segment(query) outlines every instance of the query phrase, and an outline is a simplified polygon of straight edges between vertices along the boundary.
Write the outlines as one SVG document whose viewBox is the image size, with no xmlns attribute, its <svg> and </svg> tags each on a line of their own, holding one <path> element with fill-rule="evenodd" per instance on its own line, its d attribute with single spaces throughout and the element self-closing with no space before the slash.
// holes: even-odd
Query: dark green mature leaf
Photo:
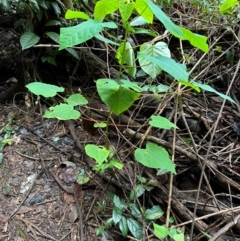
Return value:
<svg viewBox="0 0 240 241">
<path fill-rule="evenodd" d="M 128 227 L 127 220 L 123 215 L 119 223 L 119 227 L 124 237 L 126 237 L 128 233 L 128 229 L 129 231 Z"/>
<path fill-rule="evenodd" d="M 159 205 L 155 205 L 157 206 L 153 206 L 151 209 L 147 209 L 145 213 L 145 218 L 149 220 L 153 220 L 161 217 L 164 213 L 164 212 Z"/>
<path fill-rule="evenodd" d="M 32 32 L 25 32 L 20 38 L 20 42 L 22 49 L 23 50 L 27 49 L 31 47 L 37 43 L 38 43 L 38 42 L 40 39 L 41 38 Z"/>
<path fill-rule="evenodd" d="M 133 216 L 138 219 L 141 219 L 142 215 L 140 209 L 139 211 L 138 205 L 134 203 L 131 203 L 130 202 L 129 207 Z"/>
<path fill-rule="evenodd" d="M 114 207 L 112 215 L 113 221 L 116 225 L 121 219 L 122 217 L 122 210 L 116 207 Z"/>
<path fill-rule="evenodd" d="M 121 199 L 116 195 L 114 195 L 113 198 L 114 205 L 121 210 L 124 210 L 122 209 L 127 207 L 127 204 L 125 202 L 121 201 Z"/>
<path fill-rule="evenodd" d="M 140 240 L 143 238 L 143 228 L 142 224 L 141 224 L 137 221 L 134 219 L 131 218 L 127 219 L 127 224 L 130 231 L 134 237 Z"/>
</svg>

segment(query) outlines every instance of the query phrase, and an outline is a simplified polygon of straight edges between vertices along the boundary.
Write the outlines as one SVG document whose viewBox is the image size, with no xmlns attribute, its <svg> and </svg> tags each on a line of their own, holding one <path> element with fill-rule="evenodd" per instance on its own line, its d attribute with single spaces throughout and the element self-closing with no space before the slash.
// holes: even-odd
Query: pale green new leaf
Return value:
<svg viewBox="0 0 240 241">
<path fill-rule="evenodd" d="M 154 230 L 154 234 L 159 238 L 162 239 L 168 236 L 169 232 L 168 228 L 164 225 L 161 225 L 161 226 L 155 223 L 153 223 Z"/>
<path fill-rule="evenodd" d="M 237 5 L 238 5 L 239 1 L 237 0 L 226 0 L 220 5 L 219 9 L 220 13 L 224 13 L 225 12 L 231 8 Z"/>
<path fill-rule="evenodd" d="M 170 130 L 171 128 L 175 128 L 179 129 L 178 128 L 174 123 L 170 122 L 167 118 L 160 116 L 152 115 L 150 120 L 149 123 L 151 126 L 163 129 Z"/>
<path fill-rule="evenodd" d="M 128 21 L 128 20 L 130 17 L 133 11 L 134 7 L 134 3 L 127 3 L 123 1 L 119 1 L 119 11 L 121 15 L 123 21 Z"/>
<path fill-rule="evenodd" d="M 135 4 L 135 8 L 136 10 L 139 14 L 141 16 L 149 23 L 152 23 L 153 21 L 153 11 L 151 10 L 147 0 L 136 0 Z"/>
<path fill-rule="evenodd" d="M 90 18 L 85 12 L 79 11 L 67 10 L 66 14 L 65 15 L 65 19 L 73 19 L 78 18 L 88 20 Z"/>
<path fill-rule="evenodd" d="M 65 48 L 74 46 L 75 45 L 80 44 L 92 38 L 96 35 L 103 30 L 104 27 L 109 28 L 117 28 L 117 25 L 113 22 L 109 22 L 101 23 L 97 21 L 90 19 L 89 20 L 82 23 L 78 25 L 72 27 L 62 28 L 60 30 L 60 50 Z"/>
<path fill-rule="evenodd" d="M 94 9 L 94 19 L 98 21 L 102 22 L 106 15 L 109 14 L 113 13 L 118 10 L 119 6 L 118 5 L 118 0 L 101 0 L 97 2 Z"/>
<path fill-rule="evenodd" d="M 88 156 L 92 158 L 100 165 L 106 160 L 109 155 L 110 151 L 108 149 L 103 146 L 99 146 L 92 144 L 87 144 L 85 147 L 85 151 Z"/>
<path fill-rule="evenodd" d="M 76 106 L 79 105 L 86 105 L 88 102 L 88 100 L 80 94 L 78 93 L 76 94 L 71 95 L 67 100 L 67 103 L 70 105 Z"/>
<path fill-rule="evenodd" d="M 184 233 L 182 231 L 175 228 L 171 229 L 169 231 L 169 236 L 175 241 L 184 241 Z"/>
<path fill-rule="evenodd" d="M 127 220 L 127 224 L 129 229 L 133 236 L 139 240 L 142 240 L 143 236 L 143 229 L 142 224 L 139 223 L 139 222 L 132 218 L 128 218 Z"/>
<path fill-rule="evenodd" d="M 40 39 L 41 38 L 32 32 L 25 32 L 20 38 L 20 42 L 22 49 L 23 50 L 27 49 L 33 46 L 38 43 L 38 42 Z"/>
<path fill-rule="evenodd" d="M 236 104 L 234 100 L 231 97 L 221 93 L 216 90 L 209 85 L 200 83 L 198 82 L 193 81 L 192 84 L 195 84 L 193 85 L 197 86 L 206 91 L 212 92 L 218 95 L 224 99 L 229 100 L 231 102 Z"/>
<path fill-rule="evenodd" d="M 43 117 L 48 118 L 56 118 L 60 120 L 71 120 L 79 119 L 80 115 L 80 112 L 76 110 L 74 110 L 74 106 L 73 105 L 63 104 L 62 103 L 56 106 L 52 107 L 51 107 L 44 113 Z"/>
<path fill-rule="evenodd" d="M 170 75 L 174 77 L 177 80 L 183 80 L 188 81 L 189 75 L 189 74 L 186 70 L 186 66 L 182 64 L 178 63 L 174 60 L 170 58 L 162 56 L 158 57 L 155 58 L 140 52 L 138 52 L 138 58 L 144 57 L 145 58 L 150 62 L 154 63 L 155 64 Z"/>
<path fill-rule="evenodd" d="M 155 58 L 160 56 L 164 56 L 170 58 L 171 58 L 171 54 L 169 49 L 166 43 L 164 42 L 158 42 L 154 45 L 150 43 L 144 43 L 140 48 L 140 53 L 142 53 Z M 138 58 L 141 68 L 150 76 L 154 79 L 156 78 L 158 74 L 162 71 L 162 69 L 158 64 L 153 62 L 149 60 L 143 56 L 139 55 Z"/>
<path fill-rule="evenodd" d="M 63 92 L 65 88 L 56 86 L 55 85 L 47 84 L 39 82 L 34 82 L 27 85 L 26 86 L 33 94 L 37 95 L 41 95 L 47 98 L 50 97 L 54 97 L 57 93 L 58 92 Z"/>
<path fill-rule="evenodd" d="M 161 147 L 154 143 L 148 142 L 146 146 L 146 149 L 141 149 L 139 148 L 135 150 L 134 155 L 137 161 L 144 165 L 145 166 L 152 168 L 163 168 L 173 173 L 176 173 L 174 164 L 172 162 L 167 151 L 162 147 Z"/>
</svg>

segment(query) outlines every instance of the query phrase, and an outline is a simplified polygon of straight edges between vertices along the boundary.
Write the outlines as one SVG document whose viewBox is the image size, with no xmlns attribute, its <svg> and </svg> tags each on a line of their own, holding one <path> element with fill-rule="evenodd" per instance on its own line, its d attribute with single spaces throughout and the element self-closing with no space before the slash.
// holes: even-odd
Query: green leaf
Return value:
<svg viewBox="0 0 240 241">
<path fill-rule="evenodd" d="M 146 146 L 146 149 L 139 149 L 141 148 L 136 149 L 134 155 L 137 161 L 141 163 L 145 166 L 152 168 L 163 168 L 173 173 L 176 173 L 175 169 L 175 165 L 172 162 L 167 151 L 162 147 L 161 147 L 154 143 L 148 142 Z"/>
<path fill-rule="evenodd" d="M 186 66 L 182 64 L 177 63 L 176 61 L 170 58 L 162 56 L 154 58 L 150 56 L 140 52 L 138 54 L 138 58 L 144 57 L 145 58 L 150 62 L 154 63 L 155 64 L 166 72 L 172 76 L 177 80 L 183 80 L 187 81 L 189 77 L 189 73 L 186 70 Z"/>
<path fill-rule="evenodd" d="M 152 115 L 150 120 L 149 123 L 151 126 L 163 129 L 170 130 L 171 128 L 175 128 L 179 129 L 178 128 L 174 123 L 170 122 L 167 118 L 160 116 Z"/>
<path fill-rule="evenodd" d="M 190 42 L 193 46 L 198 48 L 205 52 L 208 52 L 208 46 L 206 42 L 207 41 L 207 37 L 192 33 L 190 30 L 183 28 L 180 27 L 174 24 L 166 14 L 156 5 L 150 0 L 147 0 L 147 3 L 150 8 L 158 19 L 161 21 L 164 26 L 170 33 L 176 37 L 181 39 L 182 40 L 189 40 Z"/>
<path fill-rule="evenodd" d="M 180 230 L 173 228 L 175 229 L 170 229 L 169 232 L 169 236 L 175 241 L 184 241 L 184 233 Z"/>
<path fill-rule="evenodd" d="M 153 11 L 151 10 L 147 0 L 136 0 L 135 3 L 135 8 L 136 10 L 139 14 L 141 16 L 149 23 L 152 23 L 153 21 Z"/>
<path fill-rule="evenodd" d="M 102 22 L 106 15 L 109 14 L 114 13 L 118 8 L 118 0 L 101 0 L 97 2 L 94 9 L 94 19 L 99 21 Z"/>
<path fill-rule="evenodd" d="M 118 169 L 123 169 L 123 165 L 124 166 L 119 160 L 115 159 L 112 160 L 108 163 L 113 167 L 117 168 Z"/>
<path fill-rule="evenodd" d="M 103 128 L 107 127 L 107 123 L 103 122 L 99 122 L 101 123 L 94 123 L 94 127 L 97 128 Z"/>
<path fill-rule="evenodd" d="M 103 101 L 110 109 L 114 114 L 118 115 L 127 110 L 140 95 L 140 94 L 135 92 L 128 88 L 128 86 L 120 85 L 114 80 L 108 79 L 98 79 L 97 82 L 97 89 L 100 96 Z"/>
<path fill-rule="evenodd" d="M 141 224 L 135 220 L 131 218 L 127 219 L 127 224 L 130 231 L 134 237 L 140 240 L 142 240 L 143 236 L 143 228 Z"/>
<path fill-rule="evenodd" d="M 36 12 L 36 13 L 40 11 L 38 3 L 36 0 L 28 0 L 30 6 L 33 11 Z"/>
<path fill-rule="evenodd" d="M 85 150 L 86 154 L 92 158 L 100 165 L 106 160 L 109 155 L 110 151 L 103 146 L 97 146 L 93 144 L 88 144 L 85 146 Z"/>
<path fill-rule="evenodd" d="M 162 23 L 167 30 L 173 35 L 179 38 L 184 38 L 183 32 L 182 31 L 178 26 L 174 24 L 168 16 L 156 5 L 150 0 L 147 0 L 147 4 L 154 14 L 157 19 L 162 22 Z"/>
<path fill-rule="evenodd" d="M 61 13 L 61 10 L 58 4 L 56 3 L 58 2 L 51 1 L 51 4 L 54 10 L 55 14 L 59 17 Z"/>
<path fill-rule="evenodd" d="M 45 26 L 61 26 L 62 24 L 60 21 L 56 20 L 51 20 L 47 22 L 46 21 Z"/>
<path fill-rule="evenodd" d="M 143 185 L 141 184 L 137 184 L 134 190 L 131 190 L 130 195 L 130 199 L 133 200 L 134 200 L 135 196 L 137 198 L 141 196 L 145 191 L 145 189 Z"/>
<path fill-rule="evenodd" d="M 94 37 L 103 42 L 106 43 L 114 45 L 119 46 L 119 43 L 117 43 L 99 34 L 96 34 Z"/>
<path fill-rule="evenodd" d="M 159 35 L 154 31 L 148 29 L 140 28 L 136 28 L 133 30 L 135 30 L 134 34 L 146 34 L 150 36 L 155 37 Z"/>
<path fill-rule="evenodd" d="M 105 227 L 103 226 L 101 226 L 97 229 L 96 234 L 98 236 L 104 233 L 105 229 Z"/>
<path fill-rule="evenodd" d="M 126 73 L 127 73 L 133 77 L 135 77 L 136 73 L 136 64 L 134 52 L 132 47 L 130 43 L 128 42 L 122 42 L 119 47 L 117 51 L 116 57 L 118 60 L 119 64 L 123 66 Z"/>
<path fill-rule="evenodd" d="M 239 1 L 238 3 L 238 0 L 226 0 L 220 5 L 219 9 L 220 13 L 228 12 L 227 11 L 231 8 L 237 5 L 238 5 Z"/>
<path fill-rule="evenodd" d="M 117 25 L 113 22 L 109 22 L 101 23 L 95 20 L 90 19 L 73 27 L 61 28 L 60 31 L 60 50 L 65 48 L 74 46 L 75 45 L 83 43 L 97 35 L 98 33 L 102 31 L 104 27 L 109 28 L 117 28 Z"/>
<path fill-rule="evenodd" d="M 155 224 L 157 223 L 153 223 L 154 230 L 154 234 L 160 239 L 162 239 L 168 236 L 169 232 L 168 227 L 167 229 L 165 225 L 160 225 L 162 226 Z"/>
<path fill-rule="evenodd" d="M 199 93 L 201 90 L 200 88 L 196 86 L 192 83 L 187 81 L 180 80 L 179 83 L 183 84 L 182 85 L 190 87 Z"/>
<path fill-rule="evenodd" d="M 54 58 L 50 56 L 43 56 L 42 55 L 41 60 L 43 63 L 47 61 L 49 63 L 55 66 L 57 66 L 57 65 Z"/>
<path fill-rule="evenodd" d="M 20 42 L 22 49 L 23 50 L 27 49 L 33 46 L 38 43 L 38 42 L 40 39 L 41 38 L 32 32 L 25 32 L 20 38 Z"/>
<path fill-rule="evenodd" d="M 169 49 L 166 43 L 162 42 L 158 42 L 154 45 L 150 43 L 144 43 L 140 48 L 140 53 L 145 54 L 148 56 L 155 58 L 159 57 L 160 56 L 164 56 L 170 58 L 171 58 L 171 54 Z M 162 68 L 159 67 L 159 65 L 149 60 L 143 56 L 139 55 L 138 57 L 141 68 L 150 76 L 154 79 L 156 78 L 158 74 L 162 71 Z"/>
<path fill-rule="evenodd" d="M 197 34 L 196 34 L 187 29 L 181 27 L 182 31 L 183 31 L 184 37 L 180 39 L 184 40 L 188 40 L 191 44 L 192 46 L 196 47 L 206 53 L 210 50 L 209 49 L 207 42 L 207 38 L 208 37 Z"/>
<path fill-rule="evenodd" d="M 4 153 L 0 152 L 0 164 L 2 164 L 3 158 L 3 154 Z"/>
<path fill-rule="evenodd" d="M 62 104 L 62 103 L 58 105 L 53 107 L 50 107 L 49 110 L 45 111 L 43 117 L 48 118 L 56 118 L 60 120 L 69 120 L 73 119 L 74 120 L 79 118 L 80 116 L 80 112 L 76 110 L 74 110 L 74 106 L 66 104 Z"/>
<path fill-rule="evenodd" d="M 235 102 L 231 97 L 221 93 L 212 88 L 210 85 L 204 84 L 197 82 L 193 81 L 192 84 L 195 84 L 193 85 L 197 86 L 206 91 L 212 92 L 218 95 L 224 99 L 228 100 L 233 103 L 236 104 Z"/>
<path fill-rule="evenodd" d="M 126 237 L 128 233 L 128 227 L 127 220 L 123 215 L 119 223 L 119 228 L 121 231 L 123 236 Z"/>
<path fill-rule="evenodd" d="M 128 21 L 128 20 L 130 17 L 133 11 L 134 7 L 134 3 L 127 2 L 121 1 L 119 1 L 119 11 L 123 21 Z"/>
<path fill-rule="evenodd" d="M 132 214 L 135 218 L 140 219 L 142 218 L 142 215 L 138 207 L 135 203 L 130 203 L 129 206 Z"/>
<path fill-rule="evenodd" d="M 46 32 L 45 34 L 51 39 L 57 43 L 59 43 L 60 39 L 60 35 L 58 33 L 54 32 Z"/>
<path fill-rule="evenodd" d="M 124 210 L 122 209 L 127 208 L 127 204 L 123 201 L 121 201 L 121 200 L 116 194 L 115 196 L 114 194 L 113 199 L 114 206 L 121 210 Z"/>
<path fill-rule="evenodd" d="M 47 32 L 46 35 L 50 38 L 57 43 L 61 42 L 60 41 L 60 35 L 58 33 L 52 32 Z M 80 58 L 76 50 L 75 50 L 71 48 L 66 48 L 66 52 L 67 51 L 73 56 L 77 59 L 79 60 Z"/>
<path fill-rule="evenodd" d="M 88 100 L 80 94 L 78 93 L 76 94 L 71 95 L 67 100 L 66 100 L 69 105 L 77 106 L 78 105 L 84 105 L 88 104 Z"/>
<path fill-rule="evenodd" d="M 26 86 L 33 94 L 37 95 L 41 95 L 47 98 L 50 97 L 54 97 L 57 93 L 58 92 L 63 92 L 65 88 L 56 86 L 55 85 L 47 84 L 39 82 L 34 82 L 27 85 Z"/>
<path fill-rule="evenodd" d="M 122 210 L 116 207 L 114 207 L 113 210 L 112 216 L 114 224 L 116 224 L 121 220 L 122 216 Z"/>
<path fill-rule="evenodd" d="M 74 57 L 79 60 L 80 60 L 79 54 L 78 53 L 75 49 L 71 48 L 66 48 L 67 53 L 68 52 Z"/>
<path fill-rule="evenodd" d="M 124 87 L 131 89 L 137 92 L 142 92 L 142 88 L 137 84 L 128 80 L 122 79 L 121 78 L 120 82 L 123 86 L 124 84 Z"/>
<path fill-rule="evenodd" d="M 137 17 L 133 19 L 130 23 L 130 26 L 134 27 L 135 26 L 141 26 L 147 24 L 147 21 L 141 16 L 137 16 Z"/>
<path fill-rule="evenodd" d="M 160 218 L 164 213 L 164 212 L 159 205 L 157 205 L 153 206 L 151 209 L 147 209 L 145 213 L 145 218 L 148 220 L 152 220 Z"/>
<path fill-rule="evenodd" d="M 65 19 L 73 19 L 78 18 L 88 20 L 90 18 L 85 12 L 79 11 L 67 10 L 67 12 L 65 14 Z"/>
<path fill-rule="evenodd" d="M 84 169 L 80 169 L 82 170 L 77 174 L 76 175 L 77 183 L 81 185 L 83 185 L 89 182 L 90 179 L 89 178 L 87 174 L 86 174 Z"/>
</svg>

